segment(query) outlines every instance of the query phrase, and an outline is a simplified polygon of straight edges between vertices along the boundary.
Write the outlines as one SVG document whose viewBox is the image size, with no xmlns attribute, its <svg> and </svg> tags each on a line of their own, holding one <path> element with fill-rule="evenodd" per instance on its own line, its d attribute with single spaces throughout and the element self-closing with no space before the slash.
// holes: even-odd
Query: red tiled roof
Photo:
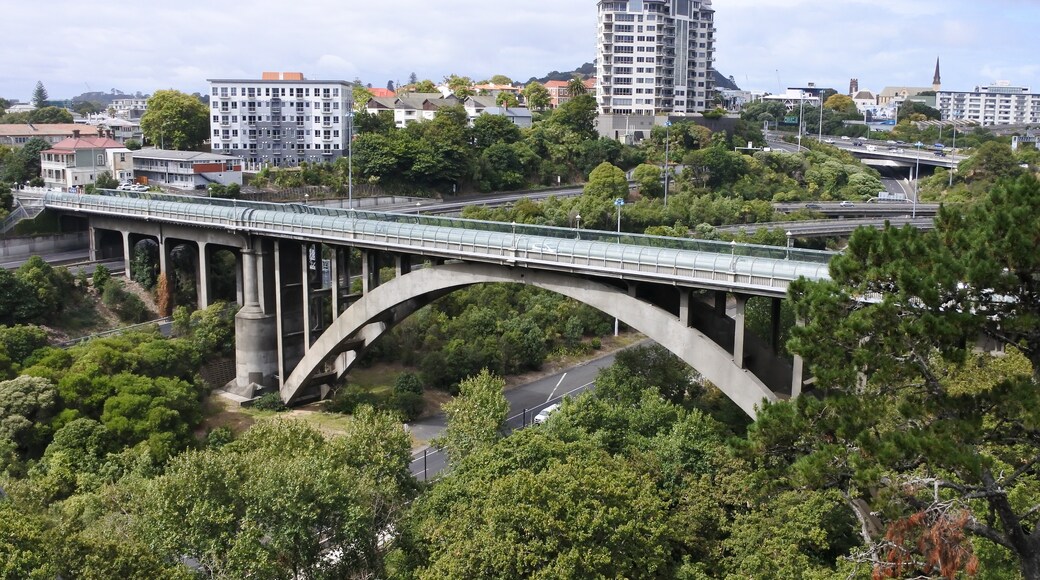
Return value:
<svg viewBox="0 0 1040 580">
<path fill-rule="evenodd" d="M 83 134 L 91 133 L 97 131 L 97 129 L 88 125 L 69 123 L 45 124 L 22 124 L 0 124 L 0 136 L 51 136 L 72 135 L 73 131 L 79 131 Z"/>
<path fill-rule="evenodd" d="M 395 92 L 388 89 L 382 88 L 370 88 L 369 91 L 373 96 L 379 98 L 384 98 L 393 97 L 397 94 Z"/>
<path fill-rule="evenodd" d="M 551 80 L 547 82 L 543 85 L 547 88 L 562 88 L 568 86 L 568 81 Z"/>
<path fill-rule="evenodd" d="M 47 153 L 62 154 L 66 154 L 79 149 L 93 149 L 102 148 L 106 149 L 113 148 L 124 148 L 125 145 L 109 138 L 97 137 L 82 137 L 80 138 L 67 138 L 55 144 L 53 148 L 45 151 Z"/>
</svg>

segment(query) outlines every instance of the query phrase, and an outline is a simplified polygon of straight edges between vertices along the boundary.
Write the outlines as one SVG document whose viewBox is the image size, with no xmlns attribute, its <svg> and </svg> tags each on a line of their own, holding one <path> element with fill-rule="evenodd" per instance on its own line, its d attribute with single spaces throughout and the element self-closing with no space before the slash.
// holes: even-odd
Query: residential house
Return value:
<svg viewBox="0 0 1040 580">
<path fill-rule="evenodd" d="M 101 136 L 97 129 L 89 129 L 80 124 L 70 123 L 62 123 L 60 124 L 0 124 L 0 144 L 16 147 L 20 147 L 33 138 L 41 138 L 52 145 L 78 134 L 93 136 Z"/>
<path fill-rule="evenodd" d="M 462 103 L 471 124 L 478 117 L 484 114 L 504 116 L 520 128 L 532 127 L 533 122 L 531 111 L 525 107 L 500 107 L 496 102 L 497 97 L 485 96 L 470 96 Z"/>
<path fill-rule="evenodd" d="M 452 106 L 459 104 L 459 99 L 453 95 L 444 98 L 440 93 L 402 93 L 393 98 L 372 98 L 366 105 L 366 111 L 371 114 L 377 114 L 382 111 L 393 111 L 395 126 L 402 128 L 413 122 L 433 119 L 437 111 L 445 107 Z"/>
<path fill-rule="evenodd" d="M 68 191 L 76 191 L 88 184 L 94 183 L 102 172 L 107 171 L 118 180 L 128 179 L 125 166 L 131 152 L 120 143 L 107 137 L 81 137 L 77 129 L 72 136 L 59 142 L 52 148 L 41 152 L 41 175 L 47 187 L 58 188 Z"/>
</svg>

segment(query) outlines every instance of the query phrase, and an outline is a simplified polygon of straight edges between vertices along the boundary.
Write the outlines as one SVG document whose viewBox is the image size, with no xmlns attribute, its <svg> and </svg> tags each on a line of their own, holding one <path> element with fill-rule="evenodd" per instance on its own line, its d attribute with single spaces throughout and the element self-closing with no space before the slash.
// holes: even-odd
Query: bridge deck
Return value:
<svg viewBox="0 0 1040 580">
<path fill-rule="evenodd" d="M 101 195 L 72 194 L 55 192 L 44 195 L 45 206 L 52 210 L 176 224 L 255 235 L 358 246 L 442 258 L 512 265 L 612 278 L 661 282 L 679 285 L 740 291 L 757 295 L 782 296 L 790 283 L 802 276 L 812 280 L 829 279 L 828 264 L 834 253 L 830 252 L 586 230 L 448 218 L 313 207 L 301 204 L 280 204 L 160 194 L 134 194 L 127 192 L 107 192 Z"/>
</svg>

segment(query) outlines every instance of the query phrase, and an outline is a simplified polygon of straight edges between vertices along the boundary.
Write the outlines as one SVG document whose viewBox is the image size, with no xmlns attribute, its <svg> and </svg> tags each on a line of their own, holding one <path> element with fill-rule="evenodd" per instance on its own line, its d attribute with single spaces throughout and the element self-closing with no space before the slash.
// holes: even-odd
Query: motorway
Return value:
<svg viewBox="0 0 1040 580">
<path fill-rule="evenodd" d="M 509 416 L 505 428 L 510 431 L 532 425 L 533 417 L 544 408 L 559 401 L 565 396 L 575 396 L 591 387 L 600 369 L 611 366 L 616 355 L 612 353 L 578 365 L 562 372 L 507 390 L 505 395 L 509 405 Z M 447 460 L 443 451 L 431 446 L 427 446 L 415 452 L 410 467 L 411 473 L 421 480 L 433 478 L 447 467 Z M 428 442 L 443 432 L 447 421 L 442 413 L 411 424 L 409 428 L 414 438 Z"/>
<path fill-rule="evenodd" d="M 759 229 L 773 230 L 778 229 L 790 233 L 793 238 L 805 237 L 849 236 L 856 229 L 860 227 L 869 227 L 878 228 L 888 223 L 895 227 L 900 227 L 908 224 L 920 230 L 934 229 L 934 217 L 924 217 L 912 218 L 908 214 L 901 217 L 891 217 L 883 220 L 867 218 L 863 219 L 822 220 L 802 221 L 769 222 L 724 226 L 720 226 L 715 229 L 720 232 L 736 234 L 742 231 L 752 235 Z"/>
</svg>

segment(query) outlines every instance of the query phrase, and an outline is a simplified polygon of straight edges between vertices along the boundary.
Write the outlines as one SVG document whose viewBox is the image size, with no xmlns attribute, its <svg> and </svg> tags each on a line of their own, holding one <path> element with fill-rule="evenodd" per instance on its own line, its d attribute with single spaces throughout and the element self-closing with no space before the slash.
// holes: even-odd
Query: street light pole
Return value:
<svg viewBox="0 0 1040 580">
<path fill-rule="evenodd" d="M 818 142 L 822 143 L 823 125 L 823 114 L 824 110 L 823 103 L 823 93 L 821 92 L 818 99 L 819 101 L 820 116 L 819 119 L 819 129 Z"/>
<path fill-rule="evenodd" d="M 621 214 L 622 208 L 625 202 L 623 198 L 615 198 L 615 205 L 617 209 L 617 223 L 618 243 L 621 244 Z M 619 334 L 619 319 L 615 316 L 614 325 L 614 335 L 616 338 Z"/>
<path fill-rule="evenodd" d="M 352 152 L 353 130 L 354 111 L 350 110 L 348 118 L 348 207 L 353 209 L 352 196 L 353 185 L 352 170 Z"/>
<path fill-rule="evenodd" d="M 797 138 L 799 153 L 802 149 L 803 118 L 804 106 L 804 91 L 800 90 L 800 98 L 799 117 L 798 134 Z"/>
<path fill-rule="evenodd" d="M 916 163 L 914 186 L 914 196 L 912 212 L 912 218 L 916 219 L 916 208 L 919 191 L 919 180 L 920 158 L 920 153 L 922 144 L 919 140 L 915 145 L 917 150 Z"/>
<path fill-rule="evenodd" d="M 664 176 L 664 203 L 667 208 L 668 202 L 669 176 L 669 159 L 670 137 L 670 128 L 671 122 L 667 119 L 665 123 L 666 129 L 666 142 Z"/>
</svg>

